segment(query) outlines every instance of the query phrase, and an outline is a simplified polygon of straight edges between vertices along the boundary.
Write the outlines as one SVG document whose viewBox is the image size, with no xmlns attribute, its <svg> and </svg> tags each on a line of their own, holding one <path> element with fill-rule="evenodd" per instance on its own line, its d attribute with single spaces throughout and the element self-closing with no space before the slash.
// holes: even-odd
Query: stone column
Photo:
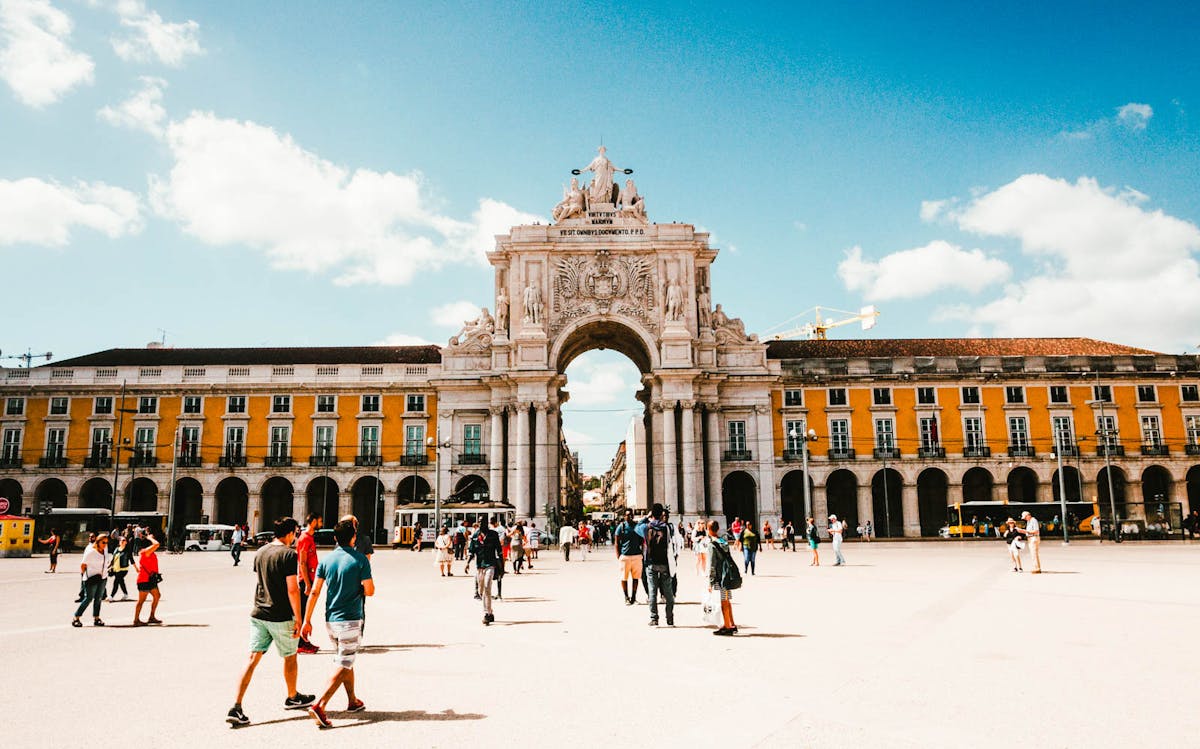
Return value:
<svg viewBox="0 0 1200 749">
<path fill-rule="evenodd" d="M 681 441 L 682 453 L 683 512 L 686 522 L 693 522 L 698 515 L 700 500 L 697 490 L 696 432 L 695 425 L 694 401 L 681 401 L 682 410 L 681 433 L 679 437 Z"/>
<path fill-rule="evenodd" d="M 756 416 L 755 441 L 758 452 L 758 480 L 759 486 L 758 513 L 760 524 L 764 518 L 778 524 L 779 504 L 774 478 L 774 466 L 775 460 L 770 405 L 760 404 L 755 407 Z"/>
<path fill-rule="evenodd" d="M 948 488 L 947 507 L 963 502 L 964 498 L 964 494 L 963 485 L 960 483 L 949 483 Z"/>
<path fill-rule="evenodd" d="M 875 527 L 872 498 L 872 487 L 869 479 L 866 484 L 858 484 L 856 490 L 856 494 L 859 522 L 865 525 L 869 519 L 872 523 L 872 527 L 875 533 L 880 533 L 879 529 Z"/>
<path fill-rule="evenodd" d="M 527 509 L 532 499 L 529 493 L 529 486 L 531 447 L 529 420 L 530 403 L 519 403 L 515 405 L 516 431 L 516 466 L 514 474 L 515 486 L 511 491 L 510 500 L 518 512 Z"/>
<path fill-rule="evenodd" d="M 719 515 L 721 510 L 721 452 L 722 436 L 720 432 L 719 415 L 719 406 L 715 403 L 706 404 L 707 438 L 705 445 L 708 467 L 708 488 L 709 500 L 708 513 L 712 515 Z"/>
<path fill-rule="evenodd" d="M 536 446 L 535 473 L 534 481 L 535 495 L 527 513 L 530 517 L 540 514 L 548 501 L 548 495 L 551 467 L 549 463 L 548 424 L 547 413 L 550 405 L 545 402 L 538 402 L 535 407 Z"/>
<path fill-rule="evenodd" d="M 666 459 L 664 452 L 664 416 L 662 404 L 655 400 L 651 405 L 650 432 L 646 435 L 647 451 L 650 457 L 647 470 L 653 472 L 652 491 L 647 498 L 649 504 L 660 503 L 665 504 L 665 472 L 664 468 Z"/>
<path fill-rule="evenodd" d="M 208 523 L 216 523 L 215 488 L 212 490 L 204 490 L 202 494 L 201 509 L 202 515 L 208 517 Z M 76 502 L 78 497 L 76 494 Z"/>
<path fill-rule="evenodd" d="M 675 401 L 660 401 L 659 406 L 663 428 L 662 450 L 663 504 L 673 512 L 677 512 L 678 490 L 678 466 L 676 458 L 676 444 Z"/>
<path fill-rule="evenodd" d="M 502 499 L 503 483 L 503 431 L 502 406 L 489 406 L 490 420 L 490 454 L 488 458 L 489 464 L 489 496 L 491 500 L 496 501 Z"/>
<path fill-rule="evenodd" d="M 904 482 L 903 486 L 902 497 L 903 533 L 905 537 L 921 537 L 919 506 L 917 498 L 917 487 L 915 483 Z"/>
<path fill-rule="evenodd" d="M 827 484 L 812 487 L 812 501 L 814 517 L 825 521 L 818 520 L 818 524 L 823 528 L 828 525 L 828 491 Z M 838 518 L 844 521 L 846 518 Z M 805 480 L 809 479 L 806 475 Z"/>
<path fill-rule="evenodd" d="M 559 506 L 561 502 L 561 461 L 559 437 L 559 410 L 555 405 L 551 405 L 547 411 L 547 423 L 548 441 L 547 445 L 548 491 L 548 499 L 551 504 Z M 536 508 L 535 516 L 543 519 L 545 512 L 545 505 Z"/>
</svg>

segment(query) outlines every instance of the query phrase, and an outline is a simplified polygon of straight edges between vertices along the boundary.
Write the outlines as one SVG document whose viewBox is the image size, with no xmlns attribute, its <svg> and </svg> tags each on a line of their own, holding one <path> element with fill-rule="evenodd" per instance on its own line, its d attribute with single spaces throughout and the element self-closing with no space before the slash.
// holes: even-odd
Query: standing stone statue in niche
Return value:
<svg viewBox="0 0 1200 749">
<path fill-rule="evenodd" d="M 707 286 L 701 286 L 698 290 L 697 297 L 698 319 L 700 329 L 709 328 L 712 324 L 712 318 L 711 297 Z"/>
<path fill-rule="evenodd" d="M 501 288 L 498 293 L 496 301 L 496 327 L 497 333 L 507 336 L 508 332 L 509 300 L 505 289 Z"/>
<path fill-rule="evenodd" d="M 528 324 L 537 325 L 541 325 L 543 307 L 541 291 L 536 279 L 530 282 L 524 290 L 523 298 L 524 306 L 524 322 Z"/>
<path fill-rule="evenodd" d="M 623 170 L 615 167 L 606 155 L 606 149 L 603 145 L 598 150 L 598 155 L 586 166 L 577 172 L 592 172 L 594 176 L 588 188 L 588 198 L 591 204 L 613 202 L 613 176 L 615 172 L 631 173 L 631 170 Z"/>
<path fill-rule="evenodd" d="M 557 222 L 570 218 L 581 216 L 585 213 L 585 195 L 583 189 L 579 187 L 578 177 L 573 177 L 569 188 L 564 188 L 564 198 L 553 210 L 553 219 Z"/>
<path fill-rule="evenodd" d="M 682 286 L 674 276 L 667 282 L 664 295 L 665 299 L 665 316 L 668 321 L 677 321 L 683 319 L 684 307 L 684 291 Z"/>
<path fill-rule="evenodd" d="M 647 219 L 643 196 L 639 195 L 633 180 L 629 178 L 620 192 L 619 199 L 619 216 L 638 219 L 644 223 Z"/>
</svg>

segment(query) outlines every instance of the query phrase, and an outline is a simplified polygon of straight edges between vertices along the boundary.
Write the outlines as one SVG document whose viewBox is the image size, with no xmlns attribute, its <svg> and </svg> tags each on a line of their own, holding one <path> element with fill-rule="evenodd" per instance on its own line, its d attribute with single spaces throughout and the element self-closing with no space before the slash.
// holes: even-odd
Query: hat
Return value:
<svg viewBox="0 0 1200 749">
<path fill-rule="evenodd" d="M 837 520 L 837 516 L 832 514 L 827 517 L 832 520 Z"/>
<path fill-rule="evenodd" d="M 1032 517 L 1032 514 L 1028 511 L 1023 511 L 1021 515 L 1022 518 L 1028 517 Z"/>
</svg>

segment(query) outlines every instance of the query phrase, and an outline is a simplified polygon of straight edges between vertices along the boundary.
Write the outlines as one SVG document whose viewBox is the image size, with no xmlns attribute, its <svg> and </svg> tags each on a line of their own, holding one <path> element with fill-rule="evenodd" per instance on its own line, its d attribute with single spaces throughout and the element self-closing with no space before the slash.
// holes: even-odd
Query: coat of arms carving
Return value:
<svg viewBox="0 0 1200 749">
<path fill-rule="evenodd" d="M 612 257 L 607 250 L 600 250 L 592 257 L 577 256 L 559 259 L 555 267 L 553 282 L 555 315 L 551 328 L 557 330 L 572 320 L 592 313 L 607 314 L 615 308 L 618 313 L 633 315 L 652 331 L 658 327 L 652 317 L 655 303 L 654 267 L 648 259 L 633 257 Z"/>
</svg>

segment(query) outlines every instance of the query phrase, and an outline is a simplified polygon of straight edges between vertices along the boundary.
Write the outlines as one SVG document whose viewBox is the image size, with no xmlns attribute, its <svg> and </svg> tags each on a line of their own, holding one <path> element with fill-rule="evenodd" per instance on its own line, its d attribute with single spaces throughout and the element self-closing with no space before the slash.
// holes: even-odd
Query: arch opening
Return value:
<svg viewBox="0 0 1200 749">
<path fill-rule="evenodd" d="M 936 537 L 947 518 L 948 494 L 949 479 L 943 470 L 936 468 L 928 468 L 919 474 L 917 482 L 918 513 L 922 536 Z"/>
<path fill-rule="evenodd" d="M 729 528 L 735 518 L 750 522 L 757 526 L 757 488 L 754 478 L 748 473 L 744 471 L 734 471 L 727 475 L 722 482 L 722 512 L 725 517 L 725 529 Z"/>
<path fill-rule="evenodd" d="M 275 476 L 268 479 L 263 485 L 261 490 L 262 512 L 260 530 L 273 530 L 275 521 L 284 517 L 294 516 L 293 508 L 294 502 L 294 488 L 290 481 L 280 476 Z"/>
<path fill-rule="evenodd" d="M 889 468 L 876 472 L 872 478 L 873 523 L 876 535 L 886 537 L 902 537 L 904 533 L 903 503 L 902 499 L 903 479 L 897 470 Z"/>
<path fill-rule="evenodd" d="M 850 530 L 857 529 L 860 523 L 858 508 L 858 484 L 857 477 L 850 471 L 843 468 L 832 473 L 826 481 L 826 489 L 828 513 L 835 515 L 846 524 Z"/>
</svg>

